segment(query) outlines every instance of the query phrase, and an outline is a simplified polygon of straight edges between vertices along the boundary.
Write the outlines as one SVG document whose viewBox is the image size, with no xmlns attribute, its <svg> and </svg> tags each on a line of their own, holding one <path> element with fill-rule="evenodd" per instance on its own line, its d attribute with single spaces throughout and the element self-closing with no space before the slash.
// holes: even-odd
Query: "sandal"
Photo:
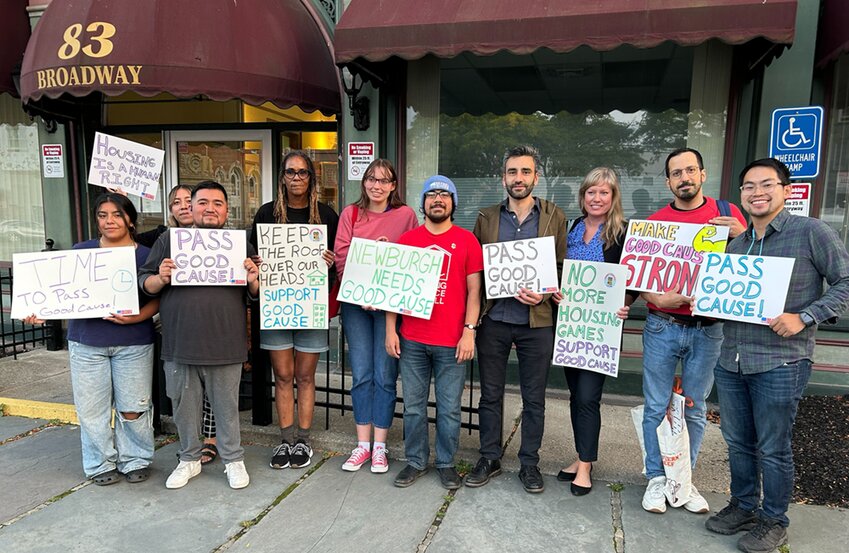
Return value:
<svg viewBox="0 0 849 553">
<path fill-rule="evenodd" d="M 127 472 L 125 476 L 128 483 L 140 483 L 145 481 L 149 479 L 150 475 L 150 467 L 144 467 Z"/>
<path fill-rule="evenodd" d="M 101 486 L 105 486 L 113 484 L 119 482 L 121 477 L 121 473 L 116 469 L 112 469 L 112 470 L 96 475 L 91 478 L 94 484 Z"/>
<path fill-rule="evenodd" d="M 218 455 L 216 444 L 212 443 L 204 443 L 201 452 L 201 464 L 206 465 L 211 463 L 215 461 Z"/>
</svg>

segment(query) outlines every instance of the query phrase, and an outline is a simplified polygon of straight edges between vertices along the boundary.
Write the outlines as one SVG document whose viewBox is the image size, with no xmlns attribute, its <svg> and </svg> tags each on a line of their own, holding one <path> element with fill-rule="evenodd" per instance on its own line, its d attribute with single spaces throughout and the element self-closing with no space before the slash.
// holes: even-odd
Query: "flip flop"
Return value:
<svg viewBox="0 0 849 553">
<path fill-rule="evenodd" d="M 145 481 L 149 479 L 150 475 L 150 467 L 144 467 L 127 472 L 125 476 L 128 483 L 140 483 Z"/>
<path fill-rule="evenodd" d="M 95 485 L 104 486 L 114 484 L 120 481 L 122 475 L 118 470 L 114 469 L 109 471 L 96 475 L 91 478 Z"/>
<path fill-rule="evenodd" d="M 201 452 L 201 464 L 206 465 L 211 463 L 215 461 L 218 455 L 216 444 L 212 443 L 204 443 Z M 207 457 L 208 459 L 204 461 L 203 457 Z"/>
</svg>

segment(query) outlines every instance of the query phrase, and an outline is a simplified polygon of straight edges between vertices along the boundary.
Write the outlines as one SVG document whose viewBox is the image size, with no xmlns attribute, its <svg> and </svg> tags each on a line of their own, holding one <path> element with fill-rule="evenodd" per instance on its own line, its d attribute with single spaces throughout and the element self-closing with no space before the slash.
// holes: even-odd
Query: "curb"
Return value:
<svg viewBox="0 0 849 553">
<path fill-rule="evenodd" d="M 3 415 L 50 420 L 57 420 L 61 422 L 79 425 L 74 405 L 70 404 L 56 403 L 17 399 L 0 397 L 0 405 L 2 405 Z"/>
</svg>

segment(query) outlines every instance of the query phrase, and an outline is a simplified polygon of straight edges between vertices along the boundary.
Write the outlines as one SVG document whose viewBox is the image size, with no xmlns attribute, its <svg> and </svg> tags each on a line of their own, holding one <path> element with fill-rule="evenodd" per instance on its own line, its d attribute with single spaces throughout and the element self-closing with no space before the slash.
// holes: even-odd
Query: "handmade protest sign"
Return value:
<svg viewBox="0 0 849 553">
<path fill-rule="evenodd" d="M 259 276 L 260 290 L 260 312 L 261 329 L 328 329 L 328 267 L 322 256 L 327 247 L 327 231 L 325 225 L 273 224 L 257 224 L 258 253 L 263 260 Z"/>
<path fill-rule="evenodd" d="M 536 293 L 551 293 L 557 291 L 557 276 L 554 237 L 548 236 L 539 238 L 483 244 L 485 292 L 488 299 L 511 297 L 517 296 L 520 288 L 526 288 Z"/>
<path fill-rule="evenodd" d="M 561 291 L 564 296 L 558 307 L 552 364 L 573 367 L 616 377 L 618 373 L 621 337 L 623 321 L 617 317 L 616 311 L 624 305 L 627 273 L 627 268 L 621 265 L 597 262 L 570 260 L 564 260 Z"/>
<path fill-rule="evenodd" d="M 15 279 L 13 292 L 11 318 L 22 319 L 33 314 L 42 319 L 78 319 L 107 317 L 111 314 L 133 315 L 139 313 L 138 290 L 136 282 L 135 248 L 131 247 L 112 248 L 93 248 L 31 253 L 13 254 L 13 268 Z"/>
<path fill-rule="evenodd" d="M 687 296 L 693 295 L 700 267 L 706 254 L 710 252 L 724 253 L 728 237 L 728 227 L 659 221 L 631 220 L 628 226 L 628 231 L 624 242 L 620 263 L 626 266 L 629 272 L 627 288 L 632 290 L 661 293 L 680 287 L 680 293 Z"/>
<path fill-rule="evenodd" d="M 247 256 L 246 231 L 229 229 L 173 228 L 169 230 L 171 257 L 178 268 L 172 271 L 171 282 L 173 286 L 231 285 L 246 286 L 247 272 L 243 264 Z"/>
<path fill-rule="evenodd" d="M 750 323 L 768 325 L 771 319 L 783 313 L 790 280 L 795 262 L 794 258 L 730 254 L 709 253 L 701 267 L 697 281 L 695 293 L 696 299 L 693 313 L 710 317 Z"/>
<path fill-rule="evenodd" d="M 418 318 L 430 319 L 436 295 L 445 254 L 441 251 L 383 242 L 353 238 L 348 252 L 344 275 L 337 298 L 341 302 L 371 307 Z"/>
<path fill-rule="evenodd" d="M 95 137 L 88 179 L 88 183 L 98 186 L 113 188 L 119 188 L 126 193 L 152 200 L 156 199 L 165 151 L 121 138 L 98 132 Z"/>
</svg>

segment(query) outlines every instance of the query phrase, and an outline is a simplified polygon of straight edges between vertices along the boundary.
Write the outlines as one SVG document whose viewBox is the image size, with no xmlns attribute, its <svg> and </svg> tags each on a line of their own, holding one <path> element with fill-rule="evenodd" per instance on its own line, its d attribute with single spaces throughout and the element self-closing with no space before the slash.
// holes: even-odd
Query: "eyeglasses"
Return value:
<svg viewBox="0 0 849 553">
<path fill-rule="evenodd" d="M 380 184 L 382 186 L 387 186 L 393 183 L 395 179 L 387 178 L 382 178 L 378 179 L 373 176 L 367 176 L 366 179 L 366 183 L 370 185 Z"/>
<path fill-rule="evenodd" d="M 425 193 L 425 197 L 429 199 L 437 199 L 435 198 L 445 199 L 453 196 L 450 191 L 442 190 L 435 191 L 429 191 Z"/>
<path fill-rule="evenodd" d="M 770 181 L 767 182 L 757 183 L 752 183 L 748 182 L 743 184 L 739 188 L 741 192 L 752 193 L 758 188 L 767 193 L 771 192 L 776 186 L 788 184 L 790 183 L 785 183 Z"/>
<path fill-rule="evenodd" d="M 684 169 L 677 169 L 670 172 L 670 177 L 675 179 L 679 179 L 686 172 L 687 176 L 692 177 L 696 175 L 700 170 L 700 168 L 696 166 L 691 166 Z"/>
<path fill-rule="evenodd" d="M 284 170 L 285 176 L 293 180 L 296 176 L 301 179 L 307 179 L 311 174 L 310 170 L 303 169 L 297 170 L 289 168 Z"/>
</svg>

